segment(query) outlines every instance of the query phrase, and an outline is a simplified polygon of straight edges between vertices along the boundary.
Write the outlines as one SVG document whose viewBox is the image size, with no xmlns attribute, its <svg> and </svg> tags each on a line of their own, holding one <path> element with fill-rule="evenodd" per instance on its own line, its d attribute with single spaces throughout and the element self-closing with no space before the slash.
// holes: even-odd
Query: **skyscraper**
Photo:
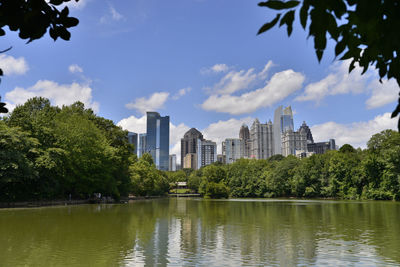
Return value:
<svg viewBox="0 0 400 267">
<path fill-rule="evenodd" d="M 298 151 L 307 152 L 307 134 L 305 128 L 300 128 L 299 131 L 294 131 L 290 129 L 286 131 L 282 134 L 282 155 L 285 156 L 292 155 L 296 155 L 297 150 Z"/>
<path fill-rule="evenodd" d="M 244 153 L 243 149 L 244 147 L 243 143 L 243 139 L 233 138 L 227 138 L 222 143 L 222 152 L 225 157 L 226 161 L 226 164 L 230 164 L 234 162 L 239 159 L 244 157 Z"/>
<path fill-rule="evenodd" d="M 247 125 L 243 124 L 240 129 L 239 134 L 239 139 L 243 140 L 242 144 L 243 146 L 243 157 L 245 158 L 249 158 L 251 153 L 250 151 L 251 147 L 250 131 Z"/>
<path fill-rule="evenodd" d="M 192 128 L 190 130 L 185 133 L 183 138 L 181 140 L 181 166 L 184 166 L 184 162 L 185 156 L 189 153 L 197 153 L 197 149 L 198 145 L 197 144 L 198 140 L 204 140 L 202 133 L 197 130 L 198 129 Z"/>
<path fill-rule="evenodd" d="M 291 107 L 289 106 L 284 109 L 282 108 L 284 107 L 280 106 L 275 110 L 274 115 L 273 131 L 274 141 L 274 150 L 273 154 L 281 154 L 282 152 L 282 134 L 287 131 L 292 130 L 290 131 L 294 131 L 293 115 Z"/>
<path fill-rule="evenodd" d="M 211 164 L 217 161 L 217 145 L 216 143 L 209 140 L 202 140 L 198 139 L 197 142 L 197 169 L 201 169 L 200 168 Z"/>
<path fill-rule="evenodd" d="M 138 137 L 137 133 L 132 132 L 128 132 L 128 142 L 129 144 L 133 144 L 134 146 L 134 151 L 133 149 L 132 153 L 137 154 L 138 148 Z"/>
<path fill-rule="evenodd" d="M 149 152 L 152 156 L 156 166 L 160 170 L 168 170 L 169 166 L 169 116 L 161 117 L 159 113 L 155 112 L 147 112 L 147 125 L 146 148 L 146 152 Z"/>
<path fill-rule="evenodd" d="M 301 125 L 299 130 L 300 132 L 300 129 L 304 129 L 306 133 L 307 139 L 307 144 L 311 144 L 314 143 L 314 140 L 310 129 L 305 122 L 304 120 L 302 125 Z"/>
<path fill-rule="evenodd" d="M 138 153 L 138 157 L 141 157 L 145 152 L 146 154 L 146 133 L 143 133 L 139 134 Z"/>
<path fill-rule="evenodd" d="M 261 124 L 257 118 L 253 123 L 250 130 L 251 147 L 250 152 L 250 157 L 258 159 L 266 159 L 274 155 L 274 136 L 273 125 L 271 121 L 265 124 Z"/>
</svg>

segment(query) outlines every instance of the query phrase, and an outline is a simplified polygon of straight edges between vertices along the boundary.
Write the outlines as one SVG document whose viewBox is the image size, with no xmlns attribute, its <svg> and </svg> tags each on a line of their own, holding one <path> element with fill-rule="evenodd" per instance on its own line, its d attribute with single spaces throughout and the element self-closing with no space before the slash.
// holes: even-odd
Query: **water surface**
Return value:
<svg viewBox="0 0 400 267">
<path fill-rule="evenodd" d="M 137 201 L 129 204 L 113 205 L 90 205 L 0 210 L 0 266 L 261 266 L 400 266 L 400 203 L 390 202 L 365 202 L 239 199 L 228 200 L 172 199 Z"/>
</svg>

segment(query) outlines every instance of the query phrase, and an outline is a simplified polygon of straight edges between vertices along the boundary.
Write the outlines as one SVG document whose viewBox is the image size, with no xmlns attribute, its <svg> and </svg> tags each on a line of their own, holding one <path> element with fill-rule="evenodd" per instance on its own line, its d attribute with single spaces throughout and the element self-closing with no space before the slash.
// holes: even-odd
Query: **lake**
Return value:
<svg viewBox="0 0 400 267">
<path fill-rule="evenodd" d="M 208 200 L 179 198 L 136 201 L 128 204 L 104 205 L 87 205 L 0 210 L 0 266 L 182 266 L 400 266 L 400 203 L 393 202 L 367 201 L 292 200 L 252 199 Z"/>
</svg>

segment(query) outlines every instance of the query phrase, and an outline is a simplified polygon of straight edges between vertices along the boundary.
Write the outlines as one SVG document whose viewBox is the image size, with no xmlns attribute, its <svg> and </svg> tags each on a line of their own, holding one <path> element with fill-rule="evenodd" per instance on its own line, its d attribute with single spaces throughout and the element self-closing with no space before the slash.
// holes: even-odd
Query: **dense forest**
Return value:
<svg viewBox="0 0 400 267">
<path fill-rule="evenodd" d="M 355 149 L 349 145 L 342 146 L 339 151 L 331 151 L 322 155 L 315 155 L 301 160 L 293 156 L 285 157 L 277 155 L 266 160 L 242 159 L 230 165 L 216 163 L 195 171 L 186 169 L 175 172 L 165 172 L 157 170 L 150 155 L 146 154 L 139 159 L 132 152 L 134 147 L 128 143 L 127 133 L 111 121 L 95 115 L 91 109 L 87 109 L 79 102 L 60 108 L 51 105 L 49 100 L 44 98 L 32 98 L 23 105 L 17 106 L 10 115 L 0 120 L 0 201 L 48 200 L 61 199 L 87 199 L 100 192 L 103 196 L 110 196 L 117 200 L 122 196 L 133 194 L 137 196 L 157 196 L 164 195 L 180 181 L 186 181 L 191 190 L 210 198 L 233 197 L 291 197 L 314 198 L 369 199 L 400 200 L 400 133 L 390 130 L 386 130 L 371 137 L 365 150 Z"/>
</svg>

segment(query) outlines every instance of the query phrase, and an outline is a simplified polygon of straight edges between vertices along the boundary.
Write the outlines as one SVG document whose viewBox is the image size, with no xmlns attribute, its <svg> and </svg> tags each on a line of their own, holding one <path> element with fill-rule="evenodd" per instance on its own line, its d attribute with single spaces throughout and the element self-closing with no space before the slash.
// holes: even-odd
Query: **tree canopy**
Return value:
<svg viewBox="0 0 400 267">
<path fill-rule="evenodd" d="M 370 66 L 375 66 L 379 73 L 380 81 L 384 78 L 390 79 L 394 78 L 400 86 L 400 37 L 399 33 L 400 23 L 400 0 L 329 0 L 323 1 L 315 0 L 291 1 L 277 0 L 268 0 L 257 5 L 269 8 L 278 12 L 273 20 L 265 24 L 259 29 L 258 34 L 264 33 L 277 25 L 281 26 L 286 25 L 288 37 L 292 33 L 296 12 L 305 31 L 308 25 L 308 35 L 314 39 L 314 46 L 316 55 L 319 61 L 322 59 L 327 43 L 327 38 L 330 38 L 336 42 L 335 51 L 335 56 L 342 60 L 350 60 L 349 73 L 355 68 L 357 63 L 363 70 L 362 75 L 366 72 Z M 392 119 L 400 114 L 400 96 L 399 102 L 392 114 Z M 400 117 L 397 125 L 400 132 Z"/>
</svg>

